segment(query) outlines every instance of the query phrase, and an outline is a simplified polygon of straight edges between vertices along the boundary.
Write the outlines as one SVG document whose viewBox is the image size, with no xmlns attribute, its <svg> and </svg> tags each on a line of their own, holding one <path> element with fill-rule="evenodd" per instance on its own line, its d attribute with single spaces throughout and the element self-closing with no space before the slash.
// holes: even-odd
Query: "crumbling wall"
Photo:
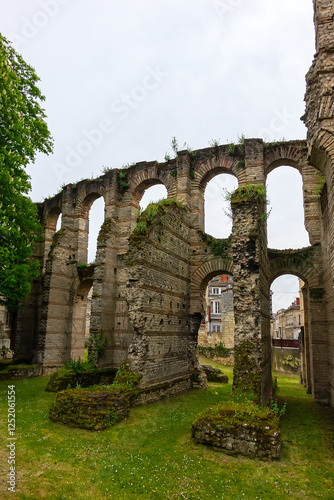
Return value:
<svg viewBox="0 0 334 500">
<path fill-rule="evenodd" d="M 197 332 L 192 330 L 192 323 L 189 311 L 190 293 L 189 256 L 190 252 L 188 220 L 186 210 L 181 203 L 171 201 L 158 204 L 142 214 L 133 233 L 130 237 L 130 246 L 126 261 L 128 277 L 127 302 L 129 310 L 129 315 L 135 331 L 128 355 L 131 369 L 142 375 L 141 385 L 148 386 L 191 376 L 197 382 L 202 375 L 198 363 L 196 346 Z"/>
<path fill-rule="evenodd" d="M 319 226 L 320 231 L 324 266 L 321 290 L 309 293 L 306 299 L 314 312 L 314 316 L 321 313 L 323 322 L 319 327 L 318 339 L 311 352 L 310 369 L 311 379 L 323 386 L 322 401 L 329 399 L 334 406 L 334 312 L 334 290 L 333 285 L 334 271 L 334 199 L 332 195 L 334 188 L 333 178 L 334 156 L 334 23 L 334 6 L 332 0 L 314 0 L 314 16 L 316 39 L 316 53 L 311 67 L 306 77 L 307 86 L 305 95 L 306 109 L 303 120 L 308 129 L 307 133 L 309 161 L 319 172 L 319 183 L 317 191 L 319 211 L 321 215 Z M 316 360 L 319 365 L 318 369 L 313 369 L 312 359 Z M 327 391 L 324 382 L 326 375 L 328 380 Z"/>
</svg>

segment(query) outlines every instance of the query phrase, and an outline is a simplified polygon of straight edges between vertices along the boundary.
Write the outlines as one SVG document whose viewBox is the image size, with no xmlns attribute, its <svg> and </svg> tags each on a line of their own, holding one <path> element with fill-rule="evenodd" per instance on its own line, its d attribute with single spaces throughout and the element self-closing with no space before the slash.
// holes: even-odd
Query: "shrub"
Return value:
<svg viewBox="0 0 334 500">
<path fill-rule="evenodd" d="M 215 347 L 208 346 L 198 345 L 198 349 L 201 354 L 206 357 L 211 358 L 215 357 L 215 356 L 224 358 L 228 357 L 233 353 L 233 349 L 230 349 L 226 348 L 223 342 L 219 342 L 219 343 L 214 346 Z"/>
</svg>

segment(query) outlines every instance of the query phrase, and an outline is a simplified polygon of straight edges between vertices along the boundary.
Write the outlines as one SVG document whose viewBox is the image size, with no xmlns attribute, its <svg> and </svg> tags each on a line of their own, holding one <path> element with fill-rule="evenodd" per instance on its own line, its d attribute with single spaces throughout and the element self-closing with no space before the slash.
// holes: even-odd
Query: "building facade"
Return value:
<svg viewBox="0 0 334 500">
<path fill-rule="evenodd" d="M 300 299 L 296 298 L 287 309 L 280 309 L 273 315 L 273 319 L 271 321 L 271 337 L 274 339 L 289 339 L 298 340 L 300 335 L 302 325 L 302 316 L 300 306 Z"/>
<path fill-rule="evenodd" d="M 233 280 L 231 276 L 224 274 L 215 277 L 209 282 L 206 291 L 206 318 L 199 331 L 199 336 L 198 341 L 200 345 L 211 346 L 222 343 L 228 348 L 234 348 L 234 329 L 235 325 L 234 316 L 233 289 Z"/>
</svg>

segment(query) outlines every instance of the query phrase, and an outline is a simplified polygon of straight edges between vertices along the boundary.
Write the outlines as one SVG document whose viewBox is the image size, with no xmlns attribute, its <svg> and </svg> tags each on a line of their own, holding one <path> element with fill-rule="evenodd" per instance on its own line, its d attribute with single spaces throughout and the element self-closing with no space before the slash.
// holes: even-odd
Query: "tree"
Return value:
<svg viewBox="0 0 334 500">
<path fill-rule="evenodd" d="M 4 304 L 10 309 L 16 309 L 19 302 L 25 300 L 30 291 L 31 281 L 39 275 L 39 262 L 32 259 L 33 250 L 37 241 L 42 237 L 42 227 L 38 220 L 37 206 L 32 202 L 28 195 L 31 186 L 29 177 L 25 170 L 26 166 L 35 160 L 36 152 L 42 152 L 48 154 L 52 152 L 53 142 L 45 120 L 46 115 L 40 104 L 45 98 L 37 86 L 39 79 L 35 72 L 12 47 L 9 41 L 0 34 L 0 302 Z"/>
</svg>

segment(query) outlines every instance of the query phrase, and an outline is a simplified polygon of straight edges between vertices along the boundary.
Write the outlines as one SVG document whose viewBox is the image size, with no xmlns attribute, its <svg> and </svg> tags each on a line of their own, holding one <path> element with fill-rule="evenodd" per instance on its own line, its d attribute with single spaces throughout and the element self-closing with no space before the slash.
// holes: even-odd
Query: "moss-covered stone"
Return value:
<svg viewBox="0 0 334 500">
<path fill-rule="evenodd" d="M 249 340 L 245 340 L 235 347 L 234 351 L 235 353 L 235 361 L 233 377 L 233 391 L 239 391 L 241 390 L 245 393 L 252 394 L 255 402 L 259 403 L 261 400 L 261 374 L 260 369 L 256 362 L 257 354 L 257 346 Z"/>
<path fill-rule="evenodd" d="M 238 203 L 257 201 L 262 202 L 266 202 L 266 190 L 264 185 L 260 184 L 254 184 L 250 183 L 249 185 L 241 186 L 234 191 L 231 195 L 231 203 L 235 204 Z"/>
<path fill-rule="evenodd" d="M 129 414 L 130 404 L 129 398 L 114 391 L 107 390 L 101 391 L 90 391 L 83 388 L 64 391 L 58 393 L 55 403 L 51 408 L 49 414 L 49 418 L 54 421 L 81 428 L 98 431 L 103 430 L 113 425 L 124 418 Z"/>
<path fill-rule="evenodd" d="M 212 252 L 214 256 L 219 256 L 223 258 L 231 257 L 231 238 L 223 239 L 218 239 L 214 237 L 202 232 L 203 231 L 198 231 L 202 239 L 208 246 Z"/>
<path fill-rule="evenodd" d="M 115 378 L 117 372 L 117 368 L 97 369 L 86 370 L 79 373 L 69 369 L 61 368 L 52 374 L 45 390 L 49 392 L 56 392 L 64 390 L 68 388 L 74 388 L 79 385 L 83 388 L 99 384 L 111 384 Z"/>
<path fill-rule="evenodd" d="M 123 418 L 128 415 L 130 409 L 139 393 L 138 388 L 141 376 L 130 370 L 126 360 L 117 371 L 113 369 L 90 371 L 86 371 L 79 374 L 71 370 L 60 370 L 60 377 L 55 377 L 51 385 L 52 388 L 64 385 L 72 379 L 74 384 L 78 379 L 80 384 L 88 384 L 86 389 L 79 388 L 75 389 L 64 390 L 58 393 L 55 404 L 51 407 L 49 415 L 51 420 L 74 426 L 91 430 L 102 430 L 113 425 Z M 100 381 L 105 374 L 111 372 L 113 381 L 110 385 L 105 381 L 103 385 L 97 385 L 89 384 L 89 380 L 95 377 L 99 377 Z"/>
<path fill-rule="evenodd" d="M 208 381 L 211 382 L 224 383 L 228 383 L 228 376 L 223 373 L 220 369 L 214 368 L 212 366 L 208 365 L 201 365 L 205 372 Z"/>
<path fill-rule="evenodd" d="M 138 389 L 140 381 L 142 376 L 134 372 L 129 369 L 129 363 L 126 361 L 124 361 L 117 371 L 115 378 L 109 389 L 122 393 L 128 394 L 130 393 L 134 395 L 138 393 Z"/>
<path fill-rule="evenodd" d="M 130 245 L 136 247 L 140 248 L 142 244 L 143 239 L 148 235 L 152 226 L 155 221 L 159 221 L 162 225 L 164 222 L 164 215 L 168 210 L 171 207 L 180 209 L 184 211 L 185 209 L 181 202 L 179 202 L 174 199 L 163 199 L 156 203 L 152 203 L 147 206 L 146 210 L 142 212 L 139 216 L 137 220 L 137 224 L 134 230 L 129 239 Z"/>
<path fill-rule="evenodd" d="M 267 408 L 261 408 L 251 402 L 243 403 L 230 402 L 226 404 L 213 407 L 201 413 L 192 426 L 192 435 L 198 443 L 210 445 L 219 448 L 224 449 L 225 452 L 236 455 L 238 454 L 265 459 L 275 459 L 279 458 L 281 442 L 281 436 L 278 418 Z"/>
<path fill-rule="evenodd" d="M 38 377 L 43 375 L 43 367 L 40 365 L 10 364 L 5 368 L 0 371 L 0 380 L 16 380 L 28 378 Z"/>
</svg>

